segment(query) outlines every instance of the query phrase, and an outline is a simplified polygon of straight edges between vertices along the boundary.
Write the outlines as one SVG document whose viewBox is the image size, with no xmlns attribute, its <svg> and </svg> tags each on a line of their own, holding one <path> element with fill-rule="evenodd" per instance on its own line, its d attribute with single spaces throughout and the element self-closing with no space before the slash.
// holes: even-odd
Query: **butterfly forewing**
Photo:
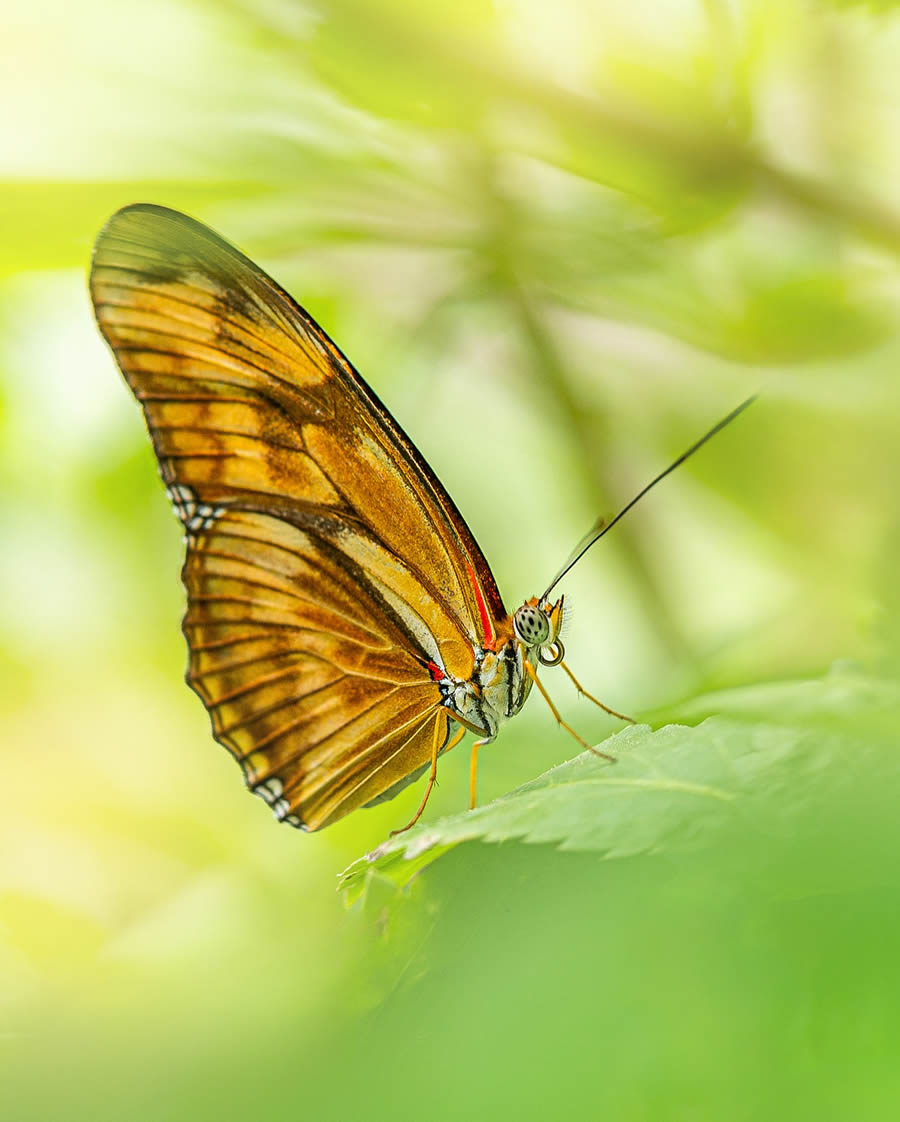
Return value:
<svg viewBox="0 0 900 1122">
<path fill-rule="evenodd" d="M 186 529 L 188 609 L 184 626 L 190 649 L 189 680 L 210 711 L 215 736 L 239 759 L 248 782 L 289 822 L 315 829 L 402 785 L 428 763 L 435 738 L 446 743 L 449 724 L 435 677 L 435 665 L 459 679 L 472 675 L 473 648 L 491 641 L 496 624 L 506 615 L 490 571 L 459 513 L 422 458 L 352 367 L 304 311 L 249 260 L 199 223 L 164 208 L 137 205 L 115 214 L 97 241 L 90 283 L 97 319 L 144 411 L 165 484 Z"/>
</svg>

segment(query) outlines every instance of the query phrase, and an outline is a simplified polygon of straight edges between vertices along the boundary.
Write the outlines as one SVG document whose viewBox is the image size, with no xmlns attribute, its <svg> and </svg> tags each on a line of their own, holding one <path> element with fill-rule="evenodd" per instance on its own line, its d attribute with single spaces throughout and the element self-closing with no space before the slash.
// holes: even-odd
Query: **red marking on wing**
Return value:
<svg viewBox="0 0 900 1122">
<path fill-rule="evenodd" d="M 445 671 L 433 661 L 429 661 L 426 665 L 432 679 L 437 682 L 443 680 L 445 676 Z"/>
<path fill-rule="evenodd" d="M 493 650 L 496 642 L 496 635 L 480 584 L 471 565 L 467 561 L 466 566 L 468 576 L 474 592 L 480 617 L 484 639 L 484 645 L 486 649 Z"/>
</svg>

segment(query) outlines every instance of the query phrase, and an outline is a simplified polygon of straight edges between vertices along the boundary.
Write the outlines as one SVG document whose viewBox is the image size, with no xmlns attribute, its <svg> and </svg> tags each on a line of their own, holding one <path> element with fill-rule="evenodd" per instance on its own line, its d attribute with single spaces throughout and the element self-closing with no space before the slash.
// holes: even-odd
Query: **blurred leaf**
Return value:
<svg viewBox="0 0 900 1122">
<path fill-rule="evenodd" d="M 733 109 L 720 103 L 708 90 L 663 81 L 661 75 L 643 66 L 629 74 L 635 98 L 627 103 L 594 107 L 597 119 L 592 128 L 588 119 L 562 115 L 555 116 L 559 147 L 555 153 L 550 145 L 545 155 L 574 173 L 622 193 L 662 219 L 662 228 L 669 234 L 681 234 L 701 229 L 726 218 L 747 196 L 752 186 L 752 163 L 742 152 L 749 135 L 747 125 L 736 125 Z"/>
<path fill-rule="evenodd" d="M 340 884 L 354 901 L 372 877 L 387 878 L 401 887 L 435 859 L 461 843 L 473 841 L 551 843 L 568 850 L 589 850 L 609 858 L 701 848 L 723 827 L 742 823 L 749 829 L 765 830 L 782 815 L 790 815 L 820 788 L 842 782 L 841 761 L 852 756 L 858 768 L 871 744 L 854 743 L 834 725 L 835 708 L 847 715 L 896 708 L 900 694 L 895 687 L 853 675 L 845 682 L 837 675 L 827 683 L 778 684 L 773 705 L 772 687 L 741 691 L 741 708 L 751 713 L 768 713 L 770 720 L 711 717 L 695 728 L 673 724 L 654 732 L 647 726 L 630 727 L 603 742 L 603 750 L 618 758 L 614 766 L 587 751 L 489 805 L 393 836 L 343 872 Z M 826 727 L 809 727 L 809 718 L 821 716 Z"/>
<path fill-rule="evenodd" d="M 721 351 L 743 361 L 770 362 L 790 362 L 850 354 L 874 345 L 889 331 L 889 323 L 872 301 L 863 301 L 848 277 L 822 263 L 815 270 L 752 279 L 743 296 L 742 305 L 730 316 L 722 309 L 712 317 L 711 329 L 719 327 Z"/>
<path fill-rule="evenodd" d="M 483 115 L 492 91 L 470 78 L 453 57 L 458 45 L 478 41 L 480 50 L 500 49 L 494 38 L 496 17 L 491 6 L 472 0 L 440 0 L 427 6 L 427 22 L 418 11 L 401 0 L 379 0 L 363 4 L 347 0 L 331 0 L 322 8 L 321 19 L 307 48 L 310 67 L 335 90 L 368 112 L 400 121 L 433 127 L 471 128 Z"/>
</svg>

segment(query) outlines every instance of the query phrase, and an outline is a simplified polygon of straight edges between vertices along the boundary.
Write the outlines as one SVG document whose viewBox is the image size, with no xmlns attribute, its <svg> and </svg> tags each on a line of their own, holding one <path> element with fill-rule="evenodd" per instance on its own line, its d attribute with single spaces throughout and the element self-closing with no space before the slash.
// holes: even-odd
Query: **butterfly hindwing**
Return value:
<svg viewBox="0 0 900 1122">
<path fill-rule="evenodd" d="M 397 782 L 398 772 L 423 766 L 430 756 L 435 720 L 446 722 L 435 687 L 404 635 L 361 586 L 351 586 L 342 567 L 318 549 L 316 539 L 269 515 L 228 512 L 202 535 L 202 545 L 191 549 L 183 572 L 190 602 L 184 625 L 190 648 L 189 681 L 208 707 L 216 736 L 240 762 L 248 785 L 272 803 L 280 817 L 315 829 Z"/>
</svg>

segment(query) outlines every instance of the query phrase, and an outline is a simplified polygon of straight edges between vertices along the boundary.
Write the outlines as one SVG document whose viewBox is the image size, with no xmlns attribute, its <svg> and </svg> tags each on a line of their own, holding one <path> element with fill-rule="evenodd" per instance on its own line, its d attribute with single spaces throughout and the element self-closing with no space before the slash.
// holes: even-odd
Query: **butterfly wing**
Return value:
<svg viewBox="0 0 900 1122">
<path fill-rule="evenodd" d="M 167 488 L 186 530 L 187 554 L 183 575 L 189 598 L 184 627 L 190 650 L 189 681 L 210 711 L 214 734 L 240 761 L 249 786 L 271 803 L 280 819 L 314 830 L 402 785 L 428 762 L 435 736 L 443 747 L 450 729 L 435 676 L 471 677 L 474 647 L 491 644 L 506 613 L 492 575 L 465 522 L 422 457 L 351 365 L 303 309 L 246 257 L 195 220 L 165 208 L 138 204 L 115 214 L 97 240 L 90 279 L 97 321 L 142 408 Z"/>
</svg>

